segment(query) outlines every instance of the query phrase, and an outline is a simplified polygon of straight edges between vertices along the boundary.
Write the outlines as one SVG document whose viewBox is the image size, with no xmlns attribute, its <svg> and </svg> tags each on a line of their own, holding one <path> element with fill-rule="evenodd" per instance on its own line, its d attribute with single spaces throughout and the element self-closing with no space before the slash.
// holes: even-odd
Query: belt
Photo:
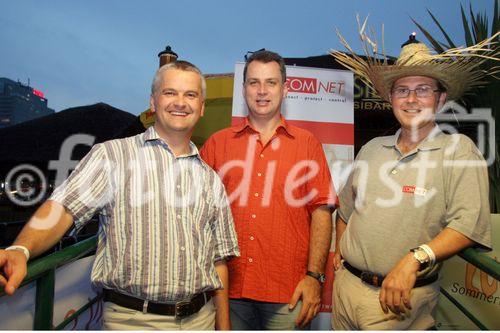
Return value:
<svg viewBox="0 0 500 333">
<path fill-rule="evenodd" d="M 362 271 L 352 266 L 346 261 L 344 260 L 343 264 L 346 269 L 354 275 L 361 279 L 365 283 L 376 287 L 380 287 L 385 277 L 379 274 L 367 271 Z M 417 279 L 415 283 L 414 288 L 425 286 L 430 284 L 434 282 L 438 279 L 438 274 L 434 274 L 433 276 L 424 278 Z"/>
<path fill-rule="evenodd" d="M 170 304 L 152 302 L 116 292 L 108 289 L 103 289 L 103 298 L 104 302 L 111 302 L 121 306 L 146 313 L 151 313 L 169 316 L 175 316 L 176 319 L 181 319 L 197 313 L 211 298 L 214 292 L 206 292 L 197 294 L 189 301 L 181 301 Z"/>
</svg>

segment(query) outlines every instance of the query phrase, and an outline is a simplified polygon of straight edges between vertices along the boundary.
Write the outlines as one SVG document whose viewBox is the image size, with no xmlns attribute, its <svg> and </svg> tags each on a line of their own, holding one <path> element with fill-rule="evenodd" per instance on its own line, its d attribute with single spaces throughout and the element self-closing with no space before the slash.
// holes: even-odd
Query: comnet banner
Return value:
<svg viewBox="0 0 500 333">
<path fill-rule="evenodd" d="M 282 114 L 289 123 L 307 130 L 314 134 L 322 144 L 328 161 L 337 194 L 347 178 L 354 156 L 354 82 L 353 73 L 349 71 L 291 66 L 286 66 L 287 75 L 288 95 L 282 106 Z M 331 329 L 330 320 L 332 307 L 331 300 L 333 281 L 333 247 L 328 260 L 326 270 L 326 281 L 323 287 L 321 312 L 312 323 L 312 329 Z M 240 123 L 249 114 L 242 92 L 244 63 L 236 63 L 235 68 L 232 113 L 232 126 Z"/>
<path fill-rule="evenodd" d="M 303 128 L 308 129 L 316 135 L 321 142 L 328 144 L 354 145 L 354 128 L 353 73 L 348 71 L 291 66 L 287 66 L 287 85 L 289 89 L 287 97 L 281 112 L 287 120 Z M 233 122 L 238 122 L 239 118 L 247 117 L 248 110 L 242 94 L 244 63 L 237 63 L 235 69 L 233 103 Z"/>
</svg>

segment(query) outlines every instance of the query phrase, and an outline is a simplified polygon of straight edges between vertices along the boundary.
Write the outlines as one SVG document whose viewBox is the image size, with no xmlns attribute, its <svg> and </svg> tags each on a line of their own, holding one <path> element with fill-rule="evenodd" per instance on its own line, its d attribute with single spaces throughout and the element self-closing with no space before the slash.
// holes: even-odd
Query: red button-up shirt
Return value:
<svg viewBox="0 0 500 333">
<path fill-rule="evenodd" d="M 307 269 L 309 246 L 309 232 L 312 212 L 321 205 L 336 205 L 336 198 L 330 173 L 321 144 L 310 132 L 289 124 L 282 118 L 281 123 L 274 135 L 265 146 L 260 142 L 259 133 L 253 129 L 247 119 L 241 124 L 219 131 L 207 140 L 200 152 L 201 157 L 221 176 L 230 200 L 237 233 L 241 256 L 233 259 L 228 263 L 229 273 L 229 298 L 247 298 L 260 301 L 283 303 L 288 303 L 298 283 L 304 276 Z"/>
</svg>

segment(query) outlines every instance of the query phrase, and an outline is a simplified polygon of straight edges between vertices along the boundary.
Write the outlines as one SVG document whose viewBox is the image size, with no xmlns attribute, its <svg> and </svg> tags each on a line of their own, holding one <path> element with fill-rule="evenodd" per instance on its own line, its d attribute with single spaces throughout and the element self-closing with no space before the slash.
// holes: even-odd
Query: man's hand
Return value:
<svg viewBox="0 0 500 333">
<path fill-rule="evenodd" d="M 26 256 L 21 251 L 13 250 L 0 250 L 0 268 L 4 267 L 3 268 L 3 276 L 0 272 L 0 285 L 4 287 L 4 291 L 9 295 L 13 295 L 15 291 L 19 286 L 23 280 L 27 273 L 27 263 Z"/>
<path fill-rule="evenodd" d="M 384 280 L 382 284 L 379 297 L 380 304 L 384 313 L 388 313 L 388 310 L 398 315 L 402 313 L 406 313 L 407 309 L 411 309 L 411 305 L 410 301 L 411 291 L 415 283 L 417 276 L 417 272 L 419 268 L 419 264 L 413 257 L 412 253 L 408 253 L 404 258 L 400 260 L 396 266 L 391 270 Z"/>
<path fill-rule="evenodd" d="M 334 269 L 335 271 L 339 270 L 342 266 L 342 256 L 340 252 L 340 250 L 336 250 L 338 251 L 335 251 L 333 259 L 333 263 Z"/>
<path fill-rule="evenodd" d="M 31 259 L 43 253 L 56 244 L 73 224 L 73 218 L 71 214 L 67 212 L 64 206 L 54 201 L 49 200 L 43 203 L 22 229 L 13 244 L 25 246 L 29 251 Z M 12 295 L 19 286 L 27 273 L 27 261 L 24 253 L 17 250 L 0 250 L 0 284 L 8 295 Z M 5 275 L 2 276 L 2 270 Z"/>
<path fill-rule="evenodd" d="M 289 308 L 290 310 L 294 309 L 300 299 L 302 299 L 302 306 L 300 312 L 295 321 L 296 326 L 301 327 L 305 326 L 316 316 L 319 311 L 320 307 L 321 295 L 321 285 L 319 281 L 314 278 L 309 276 L 305 276 L 298 284 L 290 301 Z"/>
</svg>

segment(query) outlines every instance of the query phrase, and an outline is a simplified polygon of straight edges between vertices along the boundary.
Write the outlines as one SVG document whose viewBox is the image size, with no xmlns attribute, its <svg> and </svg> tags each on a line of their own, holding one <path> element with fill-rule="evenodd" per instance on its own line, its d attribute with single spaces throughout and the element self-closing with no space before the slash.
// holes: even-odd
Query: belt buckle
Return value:
<svg viewBox="0 0 500 333">
<path fill-rule="evenodd" d="M 189 311 L 191 302 L 189 301 L 180 301 L 176 303 L 175 304 L 175 318 L 177 319 L 181 319 L 190 315 L 191 314 L 187 312 Z"/>
<path fill-rule="evenodd" d="M 360 276 L 361 280 L 365 283 L 376 287 L 380 287 L 383 279 L 380 275 L 370 272 L 362 271 Z"/>
</svg>

